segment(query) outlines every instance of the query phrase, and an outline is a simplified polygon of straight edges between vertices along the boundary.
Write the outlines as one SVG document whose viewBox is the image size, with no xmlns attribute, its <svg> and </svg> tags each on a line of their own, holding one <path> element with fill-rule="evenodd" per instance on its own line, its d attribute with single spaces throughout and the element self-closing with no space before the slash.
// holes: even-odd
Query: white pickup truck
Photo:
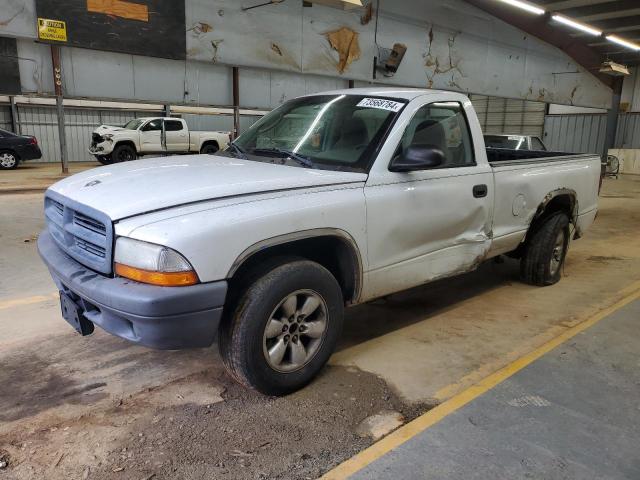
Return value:
<svg viewBox="0 0 640 480">
<path fill-rule="evenodd" d="M 479 121 L 466 95 L 430 90 L 369 88 L 344 90 L 306 96 L 289 101 L 265 116 L 218 155 L 200 155 L 116 165 L 74 175 L 51 186 L 45 194 L 46 229 L 38 239 L 38 248 L 60 291 L 63 315 L 82 335 L 92 333 L 94 324 L 113 334 L 142 345 L 166 349 L 209 346 L 218 337 L 222 359 L 232 377 L 266 394 L 284 394 L 305 386 L 330 357 L 342 328 L 344 308 L 438 279 L 474 270 L 484 260 L 504 254 L 520 259 L 522 280 L 533 285 L 550 285 L 558 282 L 569 243 L 583 234 L 596 217 L 600 166 L 599 156 L 485 148 Z"/>
<path fill-rule="evenodd" d="M 230 139 L 229 132 L 210 131 L 212 132 L 189 131 L 185 120 L 178 118 L 149 117 L 133 119 L 121 127 L 102 125 L 93 131 L 89 152 L 101 163 L 105 165 L 134 160 L 140 156 L 161 153 L 176 154 L 195 153 L 212 154 L 226 147 Z"/>
</svg>

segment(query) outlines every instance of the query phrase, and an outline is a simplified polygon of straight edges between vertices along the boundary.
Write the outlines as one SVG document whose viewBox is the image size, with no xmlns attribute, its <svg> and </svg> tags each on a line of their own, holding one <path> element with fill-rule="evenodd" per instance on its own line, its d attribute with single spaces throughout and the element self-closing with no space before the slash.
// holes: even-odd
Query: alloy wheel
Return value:
<svg viewBox="0 0 640 480">
<path fill-rule="evenodd" d="M 325 301 L 317 292 L 310 290 L 300 290 L 290 294 L 281 301 L 273 311 L 265 327 L 263 338 L 263 353 L 270 367 L 279 372 L 288 373 L 301 369 L 310 362 L 319 350 L 327 331 L 328 309 Z"/>
</svg>

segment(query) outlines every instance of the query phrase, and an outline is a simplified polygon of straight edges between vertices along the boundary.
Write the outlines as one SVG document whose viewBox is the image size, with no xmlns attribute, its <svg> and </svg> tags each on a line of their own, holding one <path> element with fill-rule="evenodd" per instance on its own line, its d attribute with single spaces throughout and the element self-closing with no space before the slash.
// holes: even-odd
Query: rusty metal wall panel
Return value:
<svg viewBox="0 0 640 480">
<path fill-rule="evenodd" d="M 75 49 L 72 55 L 63 54 L 66 88 L 96 98 L 135 98 L 143 100 L 163 100 L 156 95 L 196 102 L 191 96 L 196 86 L 207 87 L 212 95 L 219 91 L 229 99 L 231 82 L 217 84 L 216 78 L 224 78 L 229 65 L 300 74 L 312 74 L 343 80 L 373 81 L 372 60 L 377 51 L 374 41 L 375 21 L 361 22 L 362 10 L 343 10 L 315 4 L 307 8 L 298 0 L 291 0 L 243 12 L 243 3 L 236 0 L 185 0 L 186 18 L 187 62 L 137 57 L 127 54 L 99 57 L 99 61 L 91 61 L 92 52 Z M 377 81 L 381 84 L 439 88 L 488 95 L 601 108 L 607 108 L 611 101 L 611 90 L 582 68 L 562 51 L 511 26 L 460 0 L 425 2 L 421 0 L 398 0 L 382 3 L 377 39 L 380 46 L 391 47 L 395 42 L 407 44 L 407 52 L 396 76 L 389 78 L 379 75 Z M 36 23 L 31 0 L 25 3 L 17 0 L 0 0 L 8 20 L 0 28 L 0 35 L 34 39 Z M 25 91 L 50 89 L 50 66 L 40 47 L 22 48 L 33 52 L 33 61 L 20 61 L 21 79 Z M 327 34 L 345 27 L 357 37 L 358 50 L 340 71 L 340 52 L 331 47 Z M 205 75 L 209 78 L 192 85 L 195 75 L 189 71 L 197 64 L 222 68 L 221 74 Z M 286 78 L 279 91 L 287 93 L 288 82 Z M 271 80 L 261 88 L 266 89 L 279 83 Z M 270 102 L 277 98 L 277 92 L 270 94 Z M 207 102 L 201 99 L 202 104 L 220 104 L 224 102 Z"/>
</svg>

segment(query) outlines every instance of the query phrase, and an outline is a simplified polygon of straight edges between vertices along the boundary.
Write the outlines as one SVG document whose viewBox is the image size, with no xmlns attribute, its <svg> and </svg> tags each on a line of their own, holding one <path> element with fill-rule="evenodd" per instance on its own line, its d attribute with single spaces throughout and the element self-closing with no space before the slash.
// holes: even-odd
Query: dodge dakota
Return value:
<svg viewBox="0 0 640 480">
<path fill-rule="evenodd" d="M 198 155 L 147 160 L 98 168 L 66 178 L 50 187 L 45 194 L 46 229 L 38 238 L 39 251 L 60 292 L 62 316 L 82 334 L 91 334 L 95 325 L 130 342 L 162 349 L 210 346 L 217 338 L 223 363 L 235 379 L 266 394 L 283 395 L 305 386 L 329 359 L 341 331 L 344 308 L 445 277 L 473 270 L 483 261 L 504 254 L 520 259 L 522 281 L 543 287 L 558 282 L 569 244 L 582 235 L 596 217 L 600 163 L 599 156 L 491 148 L 485 148 L 482 132 L 470 100 L 462 94 L 431 90 L 367 88 L 313 94 L 289 101 L 267 114 L 218 155 Z"/>
<path fill-rule="evenodd" d="M 121 127 L 105 125 L 99 126 L 92 134 L 91 144 L 88 151 L 103 165 L 134 160 L 140 156 L 145 155 L 164 153 L 175 154 L 196 153 L 211 154 L 225 148 L 229 140 L 229 133 L 216 131 L 207 132 L 189 131 L 185 120 L 178 118 L 148 117 L 131 120 Z"/>
</svg>

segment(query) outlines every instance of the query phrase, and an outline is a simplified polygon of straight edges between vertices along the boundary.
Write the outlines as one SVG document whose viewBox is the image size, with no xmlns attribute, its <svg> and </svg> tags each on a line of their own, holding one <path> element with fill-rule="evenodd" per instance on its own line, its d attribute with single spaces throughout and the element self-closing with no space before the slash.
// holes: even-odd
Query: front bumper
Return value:
<svg viewBox="0 0 640 480">
<path fill-rule="evenodd" d="M 227 281 L 222 281 L 183 287 L 161 287 L 143 284 L 119 277 L 110 278 L 88 269 L 64 253 L 53 240 L 47 230 L 38 237 L 38 248 L 40 255 L 47 266 L 59 290 L 67 294 L 80 305 L 86 318 L 108 332 L 137 344 L 160 349 L 177 349 L 210 346 L 216 338 L 227 290 Z"/>
<path fill-rule="evenodd" d="M 92 143 L 87 150 L 90 154 L 95 155 L 109 155 L 113 152 L 114 146 L 114 142 L 112 141 L 106 140 L 100 143 Z"/>
</svg>

